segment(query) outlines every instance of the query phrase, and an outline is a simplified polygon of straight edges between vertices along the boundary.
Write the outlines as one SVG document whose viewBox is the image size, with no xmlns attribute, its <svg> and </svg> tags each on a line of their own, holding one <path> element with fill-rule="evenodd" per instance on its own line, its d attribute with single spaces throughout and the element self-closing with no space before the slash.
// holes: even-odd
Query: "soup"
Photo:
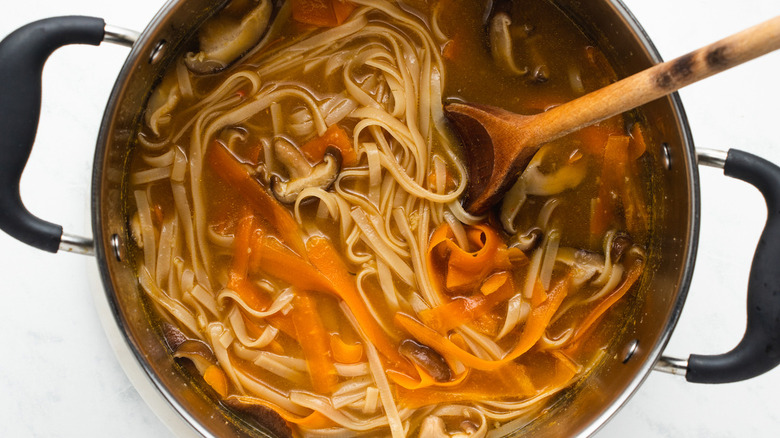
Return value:
<svg viewBox="0 0 780 438">
<path fill-rule="evenodd" d="M 202 28 L 194 44 L 176 58 L 150 97 L 130 165 L 127 208 L 140 284 L 170 348 L 212 398 L 283 435 L 501 436 L 522 427 L 558 401 L 602 359 L 613 333 L 619 330 L 644 268 L 650 216 L 643 126 L 634 114 L 613 118 L 543 146 L 498 206 L 482 216 L 472 216 L 460 205 L 468 180 L 459 142 L 443 112 L 442 102 L 453 99 L 490 104 L 523 113 L 537 113 L 616 80 L 603 54 L 552 4 L 461 0 L 356 0 L 351 2 L 299 0 L 275 6 L 268 1 L 233 1 Z"/>
</svg>

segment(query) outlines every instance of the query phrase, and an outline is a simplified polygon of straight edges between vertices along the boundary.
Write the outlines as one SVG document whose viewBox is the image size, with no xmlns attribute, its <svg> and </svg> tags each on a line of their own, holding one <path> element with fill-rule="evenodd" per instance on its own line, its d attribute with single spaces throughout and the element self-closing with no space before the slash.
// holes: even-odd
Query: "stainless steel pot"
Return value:
<svg viewBox="0 0 780 438">
<path fill-rule="evenodd" d="M 95 43 L 102 41 L 131 43 L 137 36 L 116 29 L 105 28 L 101 21 L 75 19 L 50 21 L 9 37 L 0 48 L 0 107 L 11 108 L 0 119 L 0 149 L 7 153 L 0 163 L 0 225 L 16 238 L 52 252 L 58 249 L 95 254 L 115 319 L 137 361 L 169 403 L 201 433 L 225 436 L 257 433 L 212 402 L 200 396 L 178 372 L 164 344 L 149 324 L 141 304 L 133 267 L 125 257 L 126 221 L 123 210 L 125 166 L 138 120 L 151 86 L 171 55 L 215 8 L 209 1 L 191 0 L 167 4 L 135 42 L 107 106 L 97 146 L 93 176 L 93 241 L 63 234 L 60 228 L 32 220 L 24 208 L 18 194 L 18 181 L 34 137 L 37 108 L 35 99 L 12 99 L 19 95 L 40 94 L 39 84 L 16 78 L 30 78 L 29 73 L 39 71 L 49 52 L 62 43 Z M 680 313 L 690 280 L 697 244 L 699 217 L 697 158 L 679 99 L 675 96 L 648 104 L 643 111 L 654 128 L 652 153 L 660 176 L 652 183 L 657 194 L 655 234 L 650 252 L 654 269 L 643 285 L 643 300 L 639 301 L 621 334 L 615 338 L 606 362 L 580 385 L 569 400 L 556 406 L 550 413 L 523 431 L 548 436 L 588 434 L 594 431 L 629 398 L 657 362 L 664 370 L 686 374 L 691 381 L 701 374 L 695 357 L 690 369 L 681 361 L 660 357 Z M 619 2 L 560 2 L 561 7 L 599 44 L 624 76 L 661 60 L 641 28 Z M 735 376 L 718 366 L 706 380 L 733 380 Z M 725 156 L 698 152 L 708 163 L 724 166 Z M 777 337 L 768 345 L 774 347 L 766 368 L 778 361 Z M 780 333 L 775 318 L 769 333 Z M 776 255 L 767 254 L 756 259 L 777 260 Z M 780 315 L 775 298 L 774 308 L 770 315 Z M 773 288 L 763 290 L 770 294 L 777 290 L 777 278 Z M 18 100 L 33 104 L 20 108 Z M 29 65 L 17 61 L 23 58 L 29 59 Z M 34 41 L 42 45 L 30 50 Z M 32 85 L 28 91 L 20 86 Z"/>
</svg>

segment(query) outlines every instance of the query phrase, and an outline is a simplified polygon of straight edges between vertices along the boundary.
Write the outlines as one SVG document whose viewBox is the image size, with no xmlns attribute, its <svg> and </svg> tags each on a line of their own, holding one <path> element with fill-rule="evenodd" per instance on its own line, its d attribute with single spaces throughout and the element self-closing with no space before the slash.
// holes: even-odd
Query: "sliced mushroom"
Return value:
<svg viewBox="0 0 780 438">
<path fill-rule="evenodd" d="M 174 357 L 179 358 L 185 358 L 191 360 L 201 375 L 205 372 L 208 367 L 216 364 L 217 360 L 213 352 L 209 346 L 202 341 L 191 339 L 187 339 L 178 346 L 174 353 Z"/>
<path fill-rule="evenodd" d="M 188 340 L 187 336 L 179 329 L 173 325 L 167 322 L 163 324 L 163 335 L 166 342 L 169 347 L 172 351 L 176 351 L 182 343 Z"/>
<path fill-rule="evenodd" d="M 163 78 L 162 82 L 156 87 L 149 99 L 144 115 L 146 124 L 158 138 L 160 136 L 162 128 L 168 125 L 171 120 L 171 113 L 181 99 L 181 95 L 179 87 L 178 78 L 176 74 L 169 74 Z"/>
<path fill-rule="evenodd" d="M 498 12 L 492 17 L 489 28 L 489 35 L 490 39 L 491 53 L 495 63 L 503 70 L 511 75 L 520 76 L 527 74 L 529 70 L 526 66 L 522 68 L 518 67 L 514 60 L 512 38 L 509 27 L 512 23 L 511 19 L 506 12 Z"/>
<path fill-rule="evenodd" d="M 292 431 L 284 419 L 276 412 L 272 409 L 259 403 L 255 402 L 250 397 L 230 396 L 221 402 L 228 407 L 245 413 L 253 417 L 276 437 L 293 437 Z"/>
<path fill-rule="evenodd" d="M 524 252 L 534 251 L 541 243 L 543 239 L 543 234 L 542 230 L 536 227 L 534 227 L 521 234 L 519 233 L 512 236 L 510 240 L 509 246 L 517 248 Z"/>
<path fill-rule="evenodd" d="M 517 180 L 506 194 L 502 202 L 500 213 L 500 220 L 503 227 L 506 232 L 512 234 L 516 233 L 515 218 L 524 204 L 527 198 L 527 194 L 526 181 L 522 178 L 518 178 Z"/>
<path fill-rule="evenodd" d="M 401 344 L 398 351 L 404 356 L 408 358 L 425 371 L 438 382 L 446 382 L 451 380 L 452 374 L 450 367 L 442 356 L 430 347 L 418 343 L 410 339 L 406 339 Z"/>
<path fill-rule="evenodd" d="M 557 194 L 577 186 L 583 181 L 587 171 L 587 161 L 581 158 L 571 163 L 567 163 L 560 167 L 557 171 L 547 174 L 542 173 L 540 169 L 543 160 L 551 146 L 545 146 L 539 150 L 533 158 L 524 172 L 521 177 L 526 183 L 526 193 L 530 195 L 548 196 Z"/>
<path fill-rule="evenodd" d="M 476 434 L 479 430 L 479 426 L 478 426 L 473 422 L 469 420 L 465 420 L 461 422 L 460 427 L 463 431 L 470 435 Z"/>
<path fill-rule="evenodd" d="M 419 435 L 420 437 L 435 438 L 450 438 L 450 436 L 447 432 L 445 422 L 440 416 L 430 415 L 424 419 L 421 426 Z"/>
<path fill-rule="evenodd" d="M 287 169 L 291 180 L 297 179 L 308 175 L 311 171 L 311 166 L 299 149 L 284 137 L 277 136 L 273 142 L 275 156 L 279 162 L 283 164 Z"/>
<path fill-rule="evenodd" d="M 557 254 L 556 260 L 564 263 L 572 269 L 572 282 L 574 286 L 579 286 L 592 279 L 605 270 L 605 260 L 603 256 L 599 254 L 585 250 L 568 247 L 560 247 Z"/>
<path fill-rule="evenodd" d="M 610 251 L 610 256 L 613 263 L 618 263 L 627 250 L 633 246 L 633 241 L 631 237 L 627 233 L 623 232 L 619 232 L 613 237 L 612 244 Z"/>
<path fill-rule="evenodd" d="M 301 192 L 306 188 L 317 187 L 326 190 L 335 180 L 341 168 L 342 159 L 340 151 L 336 148 L 331 146 L 327 148 L 323 161 L 314 166 L 310 166 L 303 156 L 301 155 L 302 162 L 297 160 L 294 167 L 287 166 L 290 171 L 291 177 L 288 181 L 283 181 L 277 176 L 271 177 L 271 189 L 274 195 L 280 202 L 287 203 L 293 203 Z M 308 167 L 308 171 L 304 171 L 304 164 Z M 282 157 L 277 156 L 281 162 Z M 291 169 L 296 169 L 294 173 Z"/>
<path fill-rule="evenodd" d="M 233 0 L 230 5 L 213 18 L 205 23 L 199 35 L 200 52 L 188 54 L 185 59 L 185 63 L 190 70 L 196 73 L 203 74 L 215 73 L 225 68 L 258 43 L 268 27 L 273 7 L 271 0 L 248 1 L 244 0 Z M 246 3 L 251 7 L 257 3 L 243 18 L 237 20 L 234 10 Z"/>
</svg>

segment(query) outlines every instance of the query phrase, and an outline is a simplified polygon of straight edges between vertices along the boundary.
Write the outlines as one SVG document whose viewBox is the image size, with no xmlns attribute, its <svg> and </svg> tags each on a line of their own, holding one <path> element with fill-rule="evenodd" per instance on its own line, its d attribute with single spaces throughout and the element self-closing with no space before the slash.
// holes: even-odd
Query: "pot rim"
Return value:
<svg viewBox="0 0 780 438">
<path fill-rule="evenodd" d="M 111 234 L 107 233 L 102 214 L 104 206 L 103 166 L 112 136 L 111 131 L 120 111 L 119 104 L 123 97 L 130 77 L 135 73 L 139 64 L 156 56 L 161 45 L 157 35 L 162 27 L 169 26 L 168 17 L 183 7 L 184 0 L 168 0 L 144 29 L 133 46 L 118 76 L 107 103 L 97 139 L 92 176 L 91 189 L 92 228 L 95 246 L 96 265 L 115 328 L 121 333 L 121 345 L 128 350 L 145 378 L 149 390 L 144 398 L 148 402 L 147 395 L 167 404 L 177 415 L 199 435 L 209 436 L 213 433 L 179 402 L 173 392 L 168 389 L 138 346 L 132 342 L 127 321 L 121 311 L 108 262 L 116 258 Z M 681 258 L 681 272 L 674 304 L 656 342 L 641 366 L 617 398 L 609 405 L 602 408 L 600 414 L 587 426 L 577 432 L 575 436 L 591 436 L 603 427 L 627 402 L 634 395 L 653 369 L 667 345 L 681 314 L 691 282 L 698 245 L 700 221 L 700 182 L 692 133 L 679 95 L 676 91 L 665 98 L 669 100 L 682 141 L 681 154 L 672 164 L 676 166 L 682 165 L 688 185 L 686 189 L 689 194 L 687 218 L 687 231 L 688 243 L 684 247 L 686 252 Z M 638 40 L 653 63 L 663 62 L 660 54 L 642 26 L 621 0 L 604 0 L 624 22 Z M 162 420 L 170 427 L 174 424 L 167 414 Z M 178 432 L 184 431 L 181 427 L 171 427 Z M 110 323 L 106 316 L 104 324 Z"/>
</svg>

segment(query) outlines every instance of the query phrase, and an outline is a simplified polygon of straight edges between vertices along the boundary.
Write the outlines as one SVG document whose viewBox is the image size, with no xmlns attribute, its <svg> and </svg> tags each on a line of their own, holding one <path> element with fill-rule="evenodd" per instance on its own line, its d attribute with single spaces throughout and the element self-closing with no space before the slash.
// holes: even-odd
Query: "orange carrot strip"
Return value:
<svg viewBox="0 0 780 438">
<path fill-rule="evenodd" d="M 207 384 L 208 384 L 223 398 L 228 395 L 228 387 L 226 375 L 218 365 L 211 365 L 204 372 L 203 378 Z"/>
<path fill-rule="evenodd" d="M 609 184 L 613 190 L 623 184 L 627 169 L 628 157 L 629 137 L 624 135 L 610 135 L 607 140 L 604 151 L 604 159 L 602 171 L 602 184 Z"/>
<path fill-rule="evenodd" d="M 575 345 L 590 329 L 596 322 L 602 318 L 606 311 L 625 295 L 632 286 L 640 277 L 644 268 L 644 259 L 638 256 L 631 264 L 622 284 L 611 293 L 593 309 L 583 321 L 578 326 L 577 330 L 569 342 L 570 345 Z"/>
<path fill-rule="evenodd" d="M 246 280 L 248 271 L 249 259 L 251 250 L 250 245 L 250 241 L 251 235 L 255 229 L 255 219 L 251 210 L 248 206 L 244 205 L 242 209 L 242 214 L 237 224 L 233 244 L 233 258 L 227 286 L 232 289 L 234 285 Z"/>
<path fill-rule="evenodd" d="M 590 230 L 592 239 L 600 238 L 615 223 L 617 206 L 615 200 L 618 196 L 625 181 L 629 138 L 621 135 L 609 135 L 604 150 L 603 163 L 598 196 L 594 203 L 591 217 Z"/>
<path fill-rule="evenodd" d="M 333 9 L 337 24 L 342 24 L 349 16 L 356 7 L 353 3 L 345 0 L 333 0 Z"/>
<path fill-rule="evenodd" d="M 631 126 L 630 133 L 631 138 L 629 143 L 628 154 L 629 160 L 634 161 L 636 160 L 646 152 L 647 146 L 644 133 L 644 129 L 638 121 Z"/>
<path fill-rule="evenodd" d="M 329 336 L 317 311 L 315 300 L 307 291 L 296 291 L 291 314 L 294 326 L 307 363 L 312 384 L 315 391 L 321 394 L 331 394 L 339 379 L 333 360 L 333 356 L 330 347 L 330 341 Z"/>
<path fill-rule="evenodd" d="M 334 124 L 327 129 L 324 134 L 309 141 L 299 148 L 308 160 L 315 163 L 323 160 L 326 150 L 330 146 L 335 146 L 341 152 L 342 158 L 342 164 L 345 166 L 353 166 L 357 164 L 357 155 L 347 134 L 340 126 Z"/>
<path fill-rule="evenodd" d="M 258 311 L 263 311 L 273 304 L 269 296 L 255 284 L 248 280 L 233 284 L 231 288 L 241 299 L 245 303 L 251 308 Z M 297 338 L 295 330 L 289 318 L 281 313 L 277 313 L 266 318 L 267 322 L 293 338 Z"/>
<path fill-rule="evenodd" d="M 252 243 L 253 250 L 249 260 L 250 272 L 261 271 L 286 282 L 300 290 L 325 292 L 331 290 L 331 285 L 327 278 L 310 263 L 287 247 L 277 239 L 271 236 L 261 236 Z"/>
<path fill-rule="evenodd" d="M 534 352 L 528 362 L 533 362 L 536 366 L 529 366 L 525 363 L 520 364 L 513 362 L 508 363 L 501 369 L 488 372 L 474 371 L 460 386 L 449 388 L 445 391 L 437 388 L 426 388 L 411 390 L 404 388 L 397 388 L 399 406 L 413 409 L 441 403 L 462 403 L 471 401 L 475 402 L 500 399 L 520 400 L 537 395 L 543 391 L 563 387 L 571 383 L 579 369 L 565 356 L 556 351 L 551 353 L 543 352 Z"/>
<path fill-rule="evenodd" d="M 256 141 L 249 145 L 246 152 L 246 157 L 250 164 L 254 165 L 258 165 L 260 162 L 260 158 L 263 152 L 263 145 L 260 141 Z"/>
<path fill-rule="evenodd" d="M 447 303 L 431 309 L 424 310 L 419 313 L 419 317 L 426 325 L 443 334 L 461 325 L 469 323 L 484 315 L 498 304 L 511 298 L 516 292 L 511 275 L 500 288 L 493 293 L 487 296 L 480 294 L 476 294 L 469 297 L 458 297 Z"/>
<path fill-rule="evenodd" d="M 256 220 L 249 207 L 244 207 L 242 216 L 237 225 L 234 238 L 234 256 L 228 278 L 227 287 L 235 292 L 247 306 L 258 311 L 262 311 L 272 304 L 270 297 L 263 291 L 248 279 L 248 274 L 251 256 L 253 252 L 253 241 L 263 239 L 262 230 L 255 227 Z M 276 314 L 267 318 L 268 322 L 295 339 L 296 334 L 291 322 L 287 317 L 281 314 Z M 251 331 L 255 327 L 255 323 L 243 314 L 247 328 Z M 256 332 L 253 336 L 260 336 Z"/>
<path fill-rule="evenodd" d="M 286 352 L 283 346 L 275 339 L 268 345 L 267 350 L 275 354 L 282 355 Z M 294 326 L 293 329 L 294 331 Z"/>
<path fill-rule="evenodd" d="M 495 292 L 501 288 L 511 277 L 509 272 L 505 271 L 502 271 L 489 275 L 482 284 L 479 289 L 482 294 L 486 296 L 491 294 Z"/>
<path fill-rule="evenodd" d="M 641 236 L 648 231 L 649 224 L 649 214 L 645 198 L 645 193 L 640 187 L 638 183 L 638 178 L 634 175 L 638 175 L 638 170 L 634 169 L 629 172 L 632 176 L 627 179 L 622 191 L 621 196 L 626 222 L 626 230 L 633 236 Z M 629 163 L 631 167 L 636 168 L 635 163 Z"/>
<path fill-rule="evenodd" d="M 548 296 L 546 292 L 542 283 L 541 279 L 537 277 L 532 292 L 531 300 L 531 304 L 532 308 L 540 306 L 543 302 L 547 300 Z"/>
<path fill-rule="evenodd" d="M 338 334 L 332 334 L 330 338 L 330 345 L 335 360 L 340 363 L 356 363 L 360 361 L 363 356 L 363 347 L 361 343 L 351 344 L 345 343 Z"/>
<path fill-rule="evenodd" d="M 571 283 L 571 274 L 557 283 L 548 294 L 547 300 L 539 306 L 532 309 L 517 343 L 501 360 L 484 360 L 458 347 L 451 341 L 425 325 L 407 315 L 399 313 L 395 315 L 395 322 L 406 330 L 420 342 L 431 347 L 444 356 L 460 360 L 464 365 L 480 370 L 495 370 L 512 361 L 526 352 L 540 339 L 549 324 L 549 322 L 567 294 Z"/>
<path fill-rule="evenodd" d="M 585 49 L 586 53 L 586 57 L 591 64 L 600 74 L 594 74 L 593 77 L 600 78 L 600 87 L 608 85 L 610 81 L 617 78 L 617 76 L 611 64 L 601 50 L 593 46 L 587 46 Z"/>
<path fill-rule="evenodd" d="M 468 292 L 481 285 L 486 278 L 494 271 L 511 267 L 507 248 L 502 239 L 494 229 L 486 224 L 473 225 L 467 228 L 467 237 L 474 251 L 466 251 L 455 242 L 453 231 L 447 223 L 443 223 L 434 232 L 430 240 L 426 254 L 428 259 L 429 275 L 435 287 L 442 293 L 442 286 L 447 290 L 453 292 L 463 291 Z M 446 273 L 442 281 L 440 273 L 446 265 Z"/>
<path fill-rule="evenodd" d="M 526 370 L 525 366 L 509 363 L 502 370 L 487 372 L 472 372 L 463 383 L 455 387 L 449 387 L 444 390 L 433 387 L 408 389 L 400 386 L 397 390 L 399 404 L 407 408 L 414 409 L 440 403 L 461 403 L 471 401 L 475 402 L 508 398 L 518 399 L 533 395 L 537 391 Z"/>
<path fill-rule="evenodd" d="M 574 134 L 581 142 L 580 150 L 596 156 L 602 156 L 607 139 L 611 132 L 609 127 L 598 125 L 593 125 L 581 129 Z"/>
<path fill-rule="evenodd" d="M 268 220 L 273 228 L 279 233 L 279 237 L 295 251 L 301 254 L 305 254 L 305 249 L 299 228 L 291 213 L 266 191 L 265 187 L 257 180 L 250 175 L 238 159 L 219 141 L 215 141 L 208 150 L 206 155 L 207 161 L 215 172 L 243 197 L 258 213 Z"/>
<path fill-rule="evenodd" d="M 352 3 L 342 0 L 292 0 L 292 11 L 293 19 L 302 23 L 325 27 L 331 27 L 339 25 L 343 23 L 355 7 Z"/>
<path fill-rule="evenodd" d="M 414 378 L 389 370 L 388 375 L 392 380 L 396 384 L 400 387 L 409 390 L 413 390 L 430 387 L 449 388 L 458 387 L 467 379 L 472 370 L 467 369 L 455 376 L 453 376 L 451 380 L 442 382 L 438 381 L 433 377 L 427 371 L 416 364 L 414 364 L 419 377 Z"/>
<path fill-rule="evenodd" d="M 315 236 L 308 239 L 307 244 L 309 259 L 314 266 L 327 278 L 331 285 L 330 291 L 342 299 L 354 315 L 364 333 L 382 355 L 384 355 L 395 369 L 409 376 L 415 376 L 417 373 L 408 360 L 401 356 L 397 349 L 397 343 L 390 338 L 376 321 L 358 292 L 354 276 L 349 271 L 344 261 L 328 239 L 320 236 Z"/>
</svg>

